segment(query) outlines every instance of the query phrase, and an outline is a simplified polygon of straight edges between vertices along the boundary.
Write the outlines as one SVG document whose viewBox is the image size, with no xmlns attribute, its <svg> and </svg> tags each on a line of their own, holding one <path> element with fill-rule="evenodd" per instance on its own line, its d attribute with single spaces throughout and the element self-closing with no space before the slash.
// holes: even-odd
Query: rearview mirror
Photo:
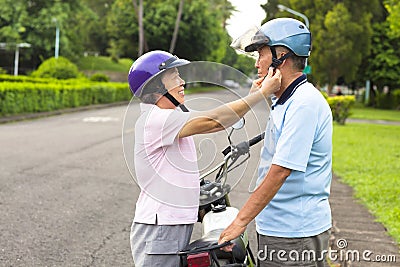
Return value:
<svg viewBox="0 0 400 267">
<path fill-rule="evenodd" d="M 245 124 L 245 120 L 246 119 L 242 118 L 230 127 L 234 128 L 232 129 L 238 130 L 243 128 Z"/>
</svg>

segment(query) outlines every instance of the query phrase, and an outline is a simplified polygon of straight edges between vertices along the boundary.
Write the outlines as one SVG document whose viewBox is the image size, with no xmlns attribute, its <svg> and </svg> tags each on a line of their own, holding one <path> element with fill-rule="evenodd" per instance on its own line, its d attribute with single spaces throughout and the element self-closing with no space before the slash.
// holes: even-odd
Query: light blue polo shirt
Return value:
<svg viewBox="0 0 400 267">
<path fill-rule="evenodd" d="M 330 193 L 332 161 L 332 115 L 328 104 L 321 94 L 312 84 L 308 83 L 305 74 L 293 82 L 285 91 L 287 95 L 282 95 L 280 100 L 274 99 L 266 131 L 264 146 L 261 152 L 261 159 L 259 170 L 258 184 L 264 179 L 271 165 L 275 164 L 293 170 L 273 199 L 256 218 L 256 226 L 257 232 L 263 235 L 282 237 L 305 237 L 317 235 L 331 228 L 331 212 L 328 200 Z"/>
</svg>

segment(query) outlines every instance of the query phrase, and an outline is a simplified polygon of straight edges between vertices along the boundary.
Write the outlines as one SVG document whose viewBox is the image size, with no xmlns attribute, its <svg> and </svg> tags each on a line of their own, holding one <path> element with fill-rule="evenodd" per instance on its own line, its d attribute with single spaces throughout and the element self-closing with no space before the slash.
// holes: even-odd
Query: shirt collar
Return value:
<svg viewBox="0 0 400 267">
<path fill-rule="evenodd" d="M 283 105 L 294 93 L 298 87 L 306 82 L 307 82 L 307 78 L 306 74 L 302 74 L 302 75 L 292 82 L 286 89 L 282 94 L 278 100 L 273 104 L 271 108 L 273 110 L 275 106 L 279 105 Z"/>
<path fill-rule="evenodd" d="M 160 110 L 161 108 L 160 109 L 157 105 L 145 103 L 140 103 L 140 108 L 142 112 L 145 112 L 153 109 L 157 109 Z M 183 112 L 181 108 L 182 107 L 178 107 L 175 109 L 173 110 L 181 111 Z"/>
<path fill-rule="evenodd" d="M 142 112 L 144 111 L 148 111 L 154 108 L 159 108 L 159 107 L 153 104 L 141 103 L 140 104 L 140 108 Z"/>
</svg>

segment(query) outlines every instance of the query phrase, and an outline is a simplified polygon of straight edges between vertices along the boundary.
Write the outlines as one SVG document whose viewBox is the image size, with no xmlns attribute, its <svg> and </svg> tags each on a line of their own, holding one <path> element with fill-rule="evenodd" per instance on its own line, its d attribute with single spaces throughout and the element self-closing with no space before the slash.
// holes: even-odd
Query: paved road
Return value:
<svg viewBox="0 0 400 267">
<path fill-rule="evenodd" d="M 134 212 L 134 206 L 138 193 L 138 188 L 133 181 L 125 164 L 122 148 L 121 134 L 126 105 L 104 109 L 86 111 L 33 120 L 0 125 L 0 212 L 0 266 L 133 266 L 130 253 L 129 240 L 129 231 Z M 202 100 L 192 102 L 193 107 L 207 108 L 217 104 L 214 95 L 201 94 Z M 227 145 L 226 134 L 204 137 L 203 148 L 208 149 L 207 140 L 213 140 L 223 146 Z M 232 200 L 233 204 L 242 205 L 247 195 L 247 188 L 237 189 L 237 194 Z M 250 115 L 247 123 L 252 137 L 258 133 L 258 128 L 254 126 Z M 200 229 L 197 225 L 194 238 L 200 235 Z M 226 100 L 226 95 L 219 93 L 220 98 Z M 128 126 L 125 132 L 134 133 Z M 246 137 L 239 134 L 237 138 Z M 258 157 L 258 152 L 253 154 Z"/>
</svg>

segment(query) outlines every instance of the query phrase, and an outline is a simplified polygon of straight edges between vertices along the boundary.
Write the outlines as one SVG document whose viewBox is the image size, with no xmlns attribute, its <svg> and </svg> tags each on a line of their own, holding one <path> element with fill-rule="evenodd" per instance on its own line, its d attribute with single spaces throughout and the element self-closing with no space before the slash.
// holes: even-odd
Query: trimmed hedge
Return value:
<svg viewBox="0 0 400 267">
<path fill-rule="evenodd" d="M 34 83 L 26 82 L 22 83 L 10 82 L 2 82 L 0 85 L 0 116 L 17 114 L 49 111 L 66 108 L 71 108 L 75 107 L 124 101 L 129 101 L 132 95 L 127 84 L 121 83 L 78 83 L 74 84 L 62 83 Z"/>
<path fill-rule="evenodd" d="M 55 79 L 43 78 L 39 78 L 27 76 L 18 75 L 20 76 L 14 76 L 6 74 L 0 74 L 0 82 L 20 82 L 39 83 L 44 83 L 55 82 L 59 81 Z"/>
<path fill-rule="evenodd" d="M 344 125 L 346 120 L 351 114 L 350 110 L 353 106 L 355 102 L 355 96 L 351 95 L 343 96 L 334 96 L 330 97 L 326 92 L 321 92 L 321 93 L 327 101 L 330 107 L 332 112 L 333 120 L 342 125 Z"/>
<path fill-rule="evenodd" d="M 5 74 L 0 74 L 0 82 L 5 82 L 26 83 L 37 83 L 46 84 L 50 83 L 65 84 L 69 84 L 86 83 L 91 82 L 91 80 L 83 77 L 81 78 L 77 78 L 71 79 L 61 80 L 54 78 L 43 78 L 28 76 L 24 76 L 22 75 L 16 76 Z"/>
<path fill-rule="evenodd" d="M 336 96 L 332 97 L 328 97 L 327 100 L 332 112 L 333 118 L 333 120 L 342 125 L 344 125 L 346 120 L 351 114 L 350 110 L 353 106 L 355 102 L 355 96 Z"/>
</svg>

